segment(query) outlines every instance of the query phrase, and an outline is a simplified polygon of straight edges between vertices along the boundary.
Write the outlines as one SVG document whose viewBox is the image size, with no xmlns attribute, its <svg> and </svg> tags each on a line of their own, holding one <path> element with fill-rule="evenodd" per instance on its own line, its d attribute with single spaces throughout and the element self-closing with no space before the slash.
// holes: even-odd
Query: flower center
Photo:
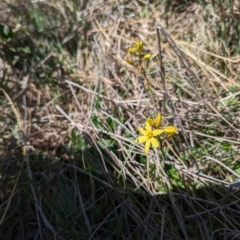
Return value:
<svg viewBox="0 0 240 240">
<path fill-rule="evenodd" d="M 147 136 L 149 139 L 154 137 L 152 130 L 151 132 L 147 132 Z"/>
</svg>

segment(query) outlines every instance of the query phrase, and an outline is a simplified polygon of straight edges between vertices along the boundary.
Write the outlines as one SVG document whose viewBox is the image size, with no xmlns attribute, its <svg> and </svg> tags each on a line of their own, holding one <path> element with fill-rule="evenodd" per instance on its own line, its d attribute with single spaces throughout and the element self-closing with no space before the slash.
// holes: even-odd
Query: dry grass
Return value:
<svg viewBox="0 0 240 240">
<path fill-rule="evenodd" d="M 189 1 L 186 5 L 172 3 L 159 4 L 157 0 L 147 4 L 142 1 L 52 1 L 32 3 L 24 1 L 0 3 L 0 21 L 15 32 L 9 41 L 0 37 L 2 65 L 0 105 L 0 149 L 1 163 L 0 184 L 1 188 L 0 207 L 1 239 L 238 239 L 240 235 L 239 228 L 239 180 L 240 176 L 239 155 L 239 113 L 240 31 L 238 26 L 240 5 L 237 1 L 226 1 L 213 5 L 210 1 L 197 3 Z M 134 144 L 138 126 L 142 126 L 148 115 L 154 116 L 159 110 L 163 116 L 164 125 L 178 124 L 179 133 L 169 141 L 164 142 L 161 150 L 153 150 L 146 158 L 142 145 Z M 151 91 L 145 90 L 143 76 L 125 62 L 128 48 L 137 40 L 143 41 L 145 49 L 152 54 L 150 65 L 146 72 L 151 84 Z"/>
</svg>

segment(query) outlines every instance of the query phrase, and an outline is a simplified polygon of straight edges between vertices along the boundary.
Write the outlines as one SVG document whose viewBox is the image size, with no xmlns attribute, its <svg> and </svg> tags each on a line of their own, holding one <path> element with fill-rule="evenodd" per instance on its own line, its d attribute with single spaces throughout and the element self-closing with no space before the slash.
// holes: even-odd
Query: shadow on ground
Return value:
<svg viewBox="0 0 240 240">
<path fill-rule="evenodd" d="M 65 157 L 37 155 L 31 154 L 27 157 L 9 157 L 7 161 L 1 160 L 1 219 L 0 238 L 4 240 L 11 239 L 20 239 L 24 240 L 37 239 L 233 239 L 240 236 L 239 227 L 239 189 L 227 189 L 223 187 L 211 186 L 196 190 L 182 189 L 173 186 L 172 190 L 164 194 L 153 196 L 140 188 L 136 190 L 132 182 L 119 178 L 118 173 L 108 166 L 112 173 L 106 172 L 101 158 L 96 149 L 91 148 L 81 151 L 65 150 Z M 16 181 L 23 161 L 25 161 L 18 183 Z"/>
</svg>

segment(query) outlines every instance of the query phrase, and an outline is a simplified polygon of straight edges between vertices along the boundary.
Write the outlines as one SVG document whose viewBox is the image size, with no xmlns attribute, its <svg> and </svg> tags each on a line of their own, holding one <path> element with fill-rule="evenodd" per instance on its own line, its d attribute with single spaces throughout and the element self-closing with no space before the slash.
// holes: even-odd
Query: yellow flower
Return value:
<svg viewBox="0 0 240 240">
<path fill-rule="evenodd" d="M 137 41 L 134 43 L 134 47 L 131 47 L 128 49 L 129 53 L 136 55 L 139 55 L 140 57 L 143 47 L 143 42 L 141 41 Z"/>
<path fill-rule="evenodd" d="M 151 58 L 151 54 L 149 53 L 146 54 L 142 57 L 146 60 L 149 60 Z"/>
<path fill-rule="evenodd" d="M 167 138 L 168 139 L 172 137 L 178 130 L 179 129 L 175 126 L 168 126 L 161 129 L 166 133 L 167 133 L 166 139 Z"/>
<path fill-rule="evenodd" d="M 162 115 L 159 113 L 158 113 L 155 119 L 154 119 L 150 117 L 147 119 L 147 121 L 151 126 L 155 128 L 159 128 L 161 124 L 162 119 Z"/>
<path fill-rule="evenodd" d="M 160 143 L 159 144 L 159 140 L 160 142 L 170 138 L 178 131 L 178 128 L 176 126 L 172 126 L 160 127 L 162 119 L 162 116 L 159 112 L 155 118 L 153 118 L 149 117 L 146 121 L 146 124 L 145 129 L 144 129 L 140 127 L 138 129 L 142 136 L 140 136 L 134 141 L 137 143 L 142 143 L 146 142 L 145 145 L 145 153 L 148 154 L 150 149 L 150 145 L 153 147 L 159 147 Z M 163 136 L 156 138 L 155 137 L 163 134 Z"/>
<path fill-rule="evenodd" d="M 161 128 L 160 127 L 162 119 L 162 116 L 159 112 L 156 117 L 157 118 L 153 118 L 149 117 L 146 121 L 150 124 L 150 126 L 156 129 L 160 129 L 164 131 L 163 132 L 167 134 L 166 137 L 168 139 L 172 137 L 178 130 L 179 129 L 175 126 L 169 126 Z"/>
<path fill-rule="evenodd" d="M 165 131 L 161 129 L 154 130 L 153 131 L 151 126 L 146 120 L 146 124 L 145 129 L 144 129 L 140 127 L 138 129 L 142 136 L 140 136 L 134 141 L 137 143 L 142 143 L 146 142 L 145 145 L 145 153 L 148 154 L 150 149 L 150 145 L 155 148 L 159 147 L 159 142 L 155 137 L 163 133 Z"/>
<path fill-rule="evenodd" d="M 134 45 L 133 46 L 128 48 L 128 53 L 130 53 L 130 55 L 128 56 L 135 55 L 138 59 L 138 64 L 141 68 L 141 70 L 143 69 L 142 60 L 144 60 L 146 62 L 145 67 L 148 67 L 149 65 L 150 59 L 152 55 L 149 53 L 142 54 L 143 50 L 143 42 L 141 41 L 135 41 Z M 129 64 L 134 65 L 135 65 L 133 61 L 128 57 L 126 60 Z M 142 73 L 144 72 L 140 71 L 138 71 Z"/>
<path fill-rule="evenodd" d="M 143 48 L 143 42 L 141 41 L 136 41 L 134 45 L 135 48 L 138 53 L 141 53 Z"/>
</svg>

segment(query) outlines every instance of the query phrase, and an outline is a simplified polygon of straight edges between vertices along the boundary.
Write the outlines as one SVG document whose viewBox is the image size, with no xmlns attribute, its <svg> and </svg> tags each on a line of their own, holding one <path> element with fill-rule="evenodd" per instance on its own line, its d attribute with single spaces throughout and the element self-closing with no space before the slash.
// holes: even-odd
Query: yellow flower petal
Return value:
<svg viewBox="0 0 240 240">
<path fill-rule="evenodd" d="M 136 50 L 133 48 L 129 48 L 128 50 L 130 53 L 135 55 L 136 54 Z"/>
<path fill-rule="evenodd" d="M 159 112 L 156 117 L 155 124 L 157 129 L 161 124 L 162 118 L 162 116 Z"/>
<path fill-rule="evenodd" d="M 140 53 L 141 53 L 143 46 L 143 42 L 141 41 L 136 41 L 134 46 L 137 52 Z"/>
<path fill-rule="evenodd" d="M 129 58 L 126 58 L 126 62 L 131 65 L 134 65 L 133 61 Z"/>
<path fill-rule="evenodd" d="M 148 154 L 150 149 L 150 140 L 147 140 L 145 146 L 145 153 Z"/>
<path fill-rule="evenodd" d="M 164 127 L 163 129 L 165 133 L 176 133 L 178 129 L 176 126 L 166 126 L 168 127 Z"/>
<path fill-rule="evenodd" d="M 156 148 L 159 147 L 159 143 L 157 139 L 155 138 L 151 138 L 150 141 L 152 145 L 152 147 Z"/>
<path fill-rule="evenodd" d="M 172 137 L 175 133 L 171 133 L 167 135 L 166 138 L 168 139 Z"/>
<path fill-rule="evenodd" d="M 148 139 L 148 137 L 146 136 L 140 136 L 134 141 L 137 143 L 143 143 L 147 141 Z"/>
<path fill-rule="evenodd" d="M 157 136 L 163 133 L 165 131 L 162 129 L 157 129 L 152 132 L 153 136 Z"/>
<path fill-rule="evenodd" d="M 136 41 L 134 44 L 134 49 L 135 47 L 136 51 L 138 51 L 139 45 L 139 41 Z"/>
<path fill-rule="evenodd" d="M 146 121 L 153 127 L 155 128 L 159 128 L 161 124 L 162 118 L 162 116 L 159 112 L 156 117 L 157 118 L 152 119 L 154 118 L 148 117 Z"/>
<path fill-rule="evenodd" d="M 151 55 L 152 54 L 148 53 L 144 55 L 143 58 L 143 59 L 148 60 L 151 58 Z"/>
<path fill-rule="evenodd" d="M 146 121 L 146 126 L 145 127 L 147 132 L 152 132 L 152 128 L 150 124 Z"/>
<path fill-rule="evenodd" d="M 172 137 L 178 130 L 179 129 L 175 126 L 170 126 L 163 128 L 164 132 L 167 133 L 168 133 L 166 137 L 168 139 Z"/>
<path fill-rule="evenodd" d="M 146 121 L 147 122 L 152 126 L 154 126 L 154 120 L 150 117 L 148 117 Z"/>
<path fill-rule="evenodd" d="M 138 131 L 143 135 L 147 135 L 147 131 L 140 127 L 138 127 Z"/>
</svg>

